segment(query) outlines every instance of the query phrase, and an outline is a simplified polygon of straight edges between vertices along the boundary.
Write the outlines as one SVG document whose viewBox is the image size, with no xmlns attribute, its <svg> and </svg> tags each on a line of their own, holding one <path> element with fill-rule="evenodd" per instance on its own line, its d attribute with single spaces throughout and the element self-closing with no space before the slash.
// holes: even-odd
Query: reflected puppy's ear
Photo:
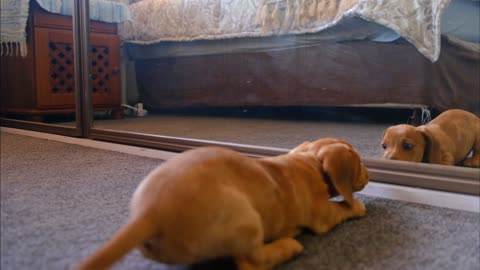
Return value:
<svg viewBox="0 0 480 270">
<path fill-rule="evenodd" d="M 416 129 L 422 134 L 422 135 L 425 140 L 425 146 L 422 161 L 423 162 L 425 163 L 440 164 L 442 163 L 442 156 L 440 144 L 433 135 L 432 132 L 422 126 L 421 126 Z"/>
<path fill-rule="evenodd" d="M 353 184 L 360 168 L 361 163 L 358 155 L 355 154 L 353 149 L 347 145 L 342 143 L 337 143 L 325 146 L 320 149 L 317 155 L 319 159 L 321 168 L 324 174 L 328 177 L 339 194 L 343 196 L 345 200 L 349 205 L 353 205 Z"/>
<path fill-rule="evenodd" d="M 382 141 L 384 138 L 388 128 L 386 129 L 384 129 L 382 133 Z"/>
</svg>

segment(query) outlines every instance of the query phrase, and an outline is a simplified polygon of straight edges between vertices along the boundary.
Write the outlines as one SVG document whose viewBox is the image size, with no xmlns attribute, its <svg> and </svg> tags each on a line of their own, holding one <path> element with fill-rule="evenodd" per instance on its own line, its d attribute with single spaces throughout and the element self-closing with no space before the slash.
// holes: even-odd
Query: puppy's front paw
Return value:
<svg viewBox="0 0 480 270">
<path fill-rule="evenodd" d="M 475 168 L 480 168 L 480 157 L 478 156 L 472 158 L 464 160 L 462 164 L 463 166 Z"/>
<path fill-rule="evenodd" d="M 366 209 L 365 205 L 361 202 L 357 200 L 354 200 L 354 202 L 352 206 L 352 210 L 354 214 L 355 217 L 362 217 L 366 215 Z"/>
<path fill-rule="evenodd" d="M 286 238 L 284 243 L 285 244 L 289 247 L 286 249 L 289 249 L 292 254 L 292 256 L 295 256 L 303 251 L 303 247 L 300 242 L 292 238 Z"/>
</svg>

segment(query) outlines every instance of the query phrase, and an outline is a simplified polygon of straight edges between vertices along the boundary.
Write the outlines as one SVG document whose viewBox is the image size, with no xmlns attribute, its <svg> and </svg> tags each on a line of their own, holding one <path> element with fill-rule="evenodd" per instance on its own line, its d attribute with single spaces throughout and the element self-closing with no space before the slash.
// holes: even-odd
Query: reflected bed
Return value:
<svg viewBox="0 0 480 270">
<path fill-rule="evenodd" d="M 260 26 L 253 23 L 251 29 L 233 38 L 215 28 L 206 24 L 204 32 L 189 30 L 188 26 L 179 26 L 183 36 L 172 30 L 163 32 L 159 29 L 175 23 L 175 19 L 170 18 L 151 23 L 161 16 L 155 0 L 144 0 L 130 5 L 136 28 L 125 25 L 119 29 L 130 59 L 134 61 L 140 102 L 153 109 L 177 107 L 202 106 L 327 106 L 396 103 L 427 107 L 441 111 L 451 108 L 461 108 L 479 114 L 480 59 L 477 28 L 479 4 L 473 1 L 454 1 L 446 8 L 448 1 L 429 1 L 438 11 L 432 10 L 430 21 L 443 14 L 442 30 L 434 25 L 426 26 L 420 20 L 427 16 L 415 16 L 407 22 L 421 29 L 425 28 L 422 38 L 406 29 L 398 28 L 395 20 L 386 23 L 374 13 L 360 9 L 355 9 L 355 1 L 339 1 L 335 15 L 328 23 L 312 21 L 302 28 L 297 26 L 286 30 L 281 28 L 265 30 L 265 18 Z M 273 17 L 278 6 L 283 15 L 280 26 L 285 25 L 289 1 L 267 1 L 268 10 Z M 149 17 L 147 27 L 139 20 Z M 345 2 L 352 6 L 341 10 Z M 316 1 L 303 1 L 310 5 Z M 255 16 L 259 16 L 260 5 Z M 378 1 L 366 1 L 370 4 Z"/>
<path fill-rule="evenodd" d="M 192 1 L 188 0 L 91 0 L 90 13 L 92 20 L 119 23 L 119 32 L 126 58 L 135 64 L 123 66 L 134 67 L 125 72 L 123 103 L 144 103 L 147 108 L 157 109 L 199 106 L 322 106 L 407 104 L 415 108 L 422 107 L 443 111 L 450 108 L 459 108 L 480 114 L 480 28 L 480 2 L 469 0 L 406 0 L 401 2 L 373 0 L 337 0 L 333 1 L 313 0 L 239 0 L 235 1 L 217 0 Z M 47 11 L 45 16 L 71 15 L 72 1 L 33 0 Z M 27 46 L 25 37 L 34 38 L 29 31 L 19 43 L 20 54 L 28 59 L 36 53 L 31 41 Z M 6 41 L 6 31 L 2 31 L 2 53 L 14 53 L 9 44 L 16 44 L 14 39 Z M 115 97 L 115 106 L 120 108 L 120 87 L 111 87 Z M 14 76 L 1 72 L 5 83 L 10 76 L 22 81 L 22 74 L 16 72 Z M 23 59 L 2 56 L 2 63 L 6 61 L 20 63 Z M 72 106 L 68 103 L 53 104 L 58 108 Z M 19 93 L 14 87 L 6 86 L 9 92 Z M 48 80 L 37 74 L 35 80 Z M 110 77 L 111 82 L 117 84 L 118 78 Z M 92 34 L 92 44 L 97 42 Z M 116 66 L 114 76 L 119 76 Z M 1 1 L 5 3 L 17 3 L 13 1 Z"/>
</svg>

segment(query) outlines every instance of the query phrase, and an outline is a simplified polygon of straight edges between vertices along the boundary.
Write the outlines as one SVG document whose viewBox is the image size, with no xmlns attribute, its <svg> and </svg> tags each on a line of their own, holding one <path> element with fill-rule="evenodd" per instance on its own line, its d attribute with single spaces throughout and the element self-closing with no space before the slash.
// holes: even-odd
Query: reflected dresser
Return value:
<svg viewBox="0 0 480 270">
<path fill-rule="evenodd" d="M 40 8 L 37 4 L 33 3 L 27 25 L 27 40 L 28 52 L 25 58 L 19 56 L 1 56 L 1 105 L 2 115 L 19 115 L 28 120 L 43 121 L 45 116 L 50 114 L 71 114 L 75 112 L 75 87 L 72 18 L 47 12 Z M 120 45 L 116 24 L 91 21 L 90 32 L 91 85 L 93 102 L 95 111 L 107 111 L 114 118 L 122 118 L 121 96 L 120 61 Z"/>
</svg>

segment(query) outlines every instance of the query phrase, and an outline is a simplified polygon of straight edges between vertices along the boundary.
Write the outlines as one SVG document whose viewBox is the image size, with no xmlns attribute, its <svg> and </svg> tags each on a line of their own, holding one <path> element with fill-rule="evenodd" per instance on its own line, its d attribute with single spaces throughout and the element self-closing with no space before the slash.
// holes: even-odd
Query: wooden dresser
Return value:
<svg viewBox="0 0 480 270">
<path fill-rule="evenodd" d="M 75 112 L 75 87 L 72 18 L 47 12 L 40 8 L 37 4 L 33 4 L 31 10 L 27 28 L 28 53 L 26 59 L 19 56 L 1 56 L 1 110 L 3 116 L 14 115 L 22 115 L 28 120 L 43 121 L 45 114 L 63 114 Z M 90 41 L 91 75 L 93 102 L 95 111 L 110 111 L 113 118 L 122 118 L 121 96 L 120 61 L 120 45 L 116 24 L 91 21 L 90 27 L 91 31 Z"/>
</svg>

